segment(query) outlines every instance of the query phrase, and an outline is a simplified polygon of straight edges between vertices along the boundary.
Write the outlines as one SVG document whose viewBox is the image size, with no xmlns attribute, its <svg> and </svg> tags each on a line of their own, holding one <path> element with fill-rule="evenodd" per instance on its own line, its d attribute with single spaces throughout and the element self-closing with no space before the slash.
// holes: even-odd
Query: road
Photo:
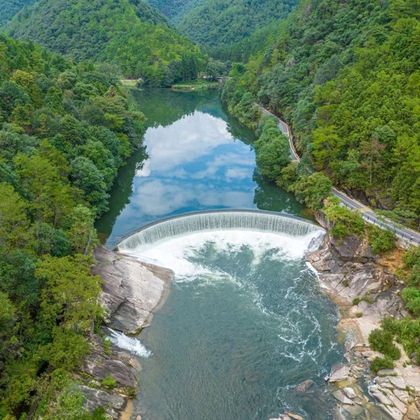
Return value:
<svg viewBox="0 0 420 420">
<path fill-rule="evenodd" d="M 420 245 L 420 233 L 411 229 L 398 225 L 392 221 L 376 214 L 372 209 L 341 191 L 335 188 L 332 188 L 332 193 L 338 198 L 339 198 L 342 204 L 350 209 L 359 211 L 364 220 L 369 223 L 376 225 L 392 232 L 400 239 L 409 245 Z M 288 138 L 291 158 L 296 161 L 300 162 L 300 157 L 297 152 L 295 147 L 292 133 L 288 124 L 266 109 L 257 104 L 257 105 L 263 114 L 272 116 L 277 119 L 280 131 Z"/>
</svg>

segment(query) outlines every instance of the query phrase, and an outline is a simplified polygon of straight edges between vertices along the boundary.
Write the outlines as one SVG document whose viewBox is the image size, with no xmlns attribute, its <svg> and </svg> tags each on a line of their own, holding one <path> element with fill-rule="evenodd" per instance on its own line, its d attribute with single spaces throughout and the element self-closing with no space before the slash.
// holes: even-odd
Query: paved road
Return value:
<svg viewBox="0 0 420 420">
<path fill-rule="evenodd" d="M 351 209 L 359 211 L 366 222 L 373 224 L 393 232 L 398 238 L 409 244 L 420 245 L 420 233 L 396 224 L 392 221 L 376 214 L 373 210 L 360 202 L 350 197 L 343 192 L 333 187 L 332 191 L 335 196 L 339 198 L 342 204 Z M 278 122 L 278 126 L 281 132 L 288 138 L 290 149 L 291 159 L 300 162 L 300 157 L 297 152 L 295 147 L 292 133 L 288 124 L 266 109 L 257 104 L 263 114 L 272 116 L 276 118 Z"/>
</svg>

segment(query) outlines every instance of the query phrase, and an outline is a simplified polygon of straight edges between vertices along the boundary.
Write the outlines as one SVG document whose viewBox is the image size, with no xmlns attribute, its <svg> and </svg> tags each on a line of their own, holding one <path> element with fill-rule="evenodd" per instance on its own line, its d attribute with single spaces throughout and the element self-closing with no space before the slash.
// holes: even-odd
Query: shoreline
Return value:
<svg viewBox="0 0 420 420">
<path fill-rule="evenodd" d="M 370 349 L 368 337 L 371 331 L 379 327 L 385 315 L 399 317 L 406 315 L 399 293 L 402 284 L 395 275 L 388 271 L 387 267 L 369 253 L 362 242 L 352 258 L 340 253 L 340 248 L 330 237 L 327 232 L 324 241 L 318 250 L 309 252 L 304 256 L 308 266 L 315 273 L 322 291 L 337 305 L 339 316 L 337 332 L 342 338 L 345 350 L 344 357 L 346 362 L 331 369 L 330 375 L 326 378 L 331 388 L 331 393 L 337 401 L 334 418 L 338 420 L 365 416 L 361 418 L 379 418 L 401 420 L 412 420 L 420 418 L 419 408 L 416 404 L 420 395 L 420 367 L 406 364 L 409 360 L 403 350 L 401 359 L 395 362 L 395 368 L 379 370 L 376 375 L 370 371 L 370 362 L 381 354 Z M 354 299 L 371 295 L 376 297 L 371 301 L 361 299 L 356 305 Z"/>
</svg>

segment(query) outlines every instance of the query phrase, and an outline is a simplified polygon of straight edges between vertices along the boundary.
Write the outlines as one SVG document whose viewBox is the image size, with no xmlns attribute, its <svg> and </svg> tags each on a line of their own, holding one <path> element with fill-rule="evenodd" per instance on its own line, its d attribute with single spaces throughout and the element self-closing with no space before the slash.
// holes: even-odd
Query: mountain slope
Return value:
<svg viewBox="0 0 420 420">
<path fill-rule="evenodd" d="M 418 39 L 420 28 L 415 0 L 392 0 L 387 3 L 377 0 L 351 0 L 344 2 L 329 0 L 304 0 L 297 11 L 278 29 L 271 45 L 253 56 L 246 68 L 236 67 L 224 92 L 224 97 L 232 111 L 238 114 L 245 121 L 252 116 L 245 105 L 257 101 L 284 116 L 293 127 L 298 147 L 308 165 L 327 174 L 334 183 L 372 206 L 394 211 L 391 215 L 402 221 L 416 223 L 416 215 L 420 214 L 419 173 L 420 162 L 418 105 L 419 77 L 418 66 L 419 60 Z"/>
<path fill-rule="evenodd" d="M 138 147 L 145 128 L 144 114 L 129 108 L 129 101 L 109 66 L 77 65 L 32 43 L 17 41 L 0 35 L 0 312 L 0 419 L 104 419 L 103 415 L 85 413 L 84 402 L 74 371 L 81 367 L 84 357 L 89 352 L 94 324 L 100 325 L 99 295 L 102 281 L 91 273 L 92 261 L 90 257 L 97 243 L 93 220 L 107 209 L 110 189 L 119 169 L 133 150 Z"/>
<path fill-rule="evenodd" d="M 69 55 L 78 60 L 90 59 L 118 64 L 126 77 L 141 77 L 151 85 L 168 85 L 176 81 L 194 78 L 204 59 L 198 48 L 185 38 L 177 34 L 155 10 L 139 0 L 40 0 L 18 15 L 7 27 L 13 37 L 35 41 L 55 51 Z"/>
<path fill-rule="evenodd" d="M 148 0 L 149 4 L 157 9 L 172 22 L 174 23 L 180 19 L 184 15 L 194 8 L 207 0 Z"/>
<path fill-rule="evenodd" d="M 31 4 L 36 0 L 1 0 L 0 26 L 4 24 L 10 20 L 22 9 L 26 6 Z"/>
<path fill-rule="evenodd" d="M 195 42 L 211 47 L 217 47 L 221 50 L 248 37 L 255 31 L 262 28 L 279 19 L 286 17 L 299 0 L 148 0 L 150 4 L 158 9 L 167 16 L 177 29 Z"/>
</svg>

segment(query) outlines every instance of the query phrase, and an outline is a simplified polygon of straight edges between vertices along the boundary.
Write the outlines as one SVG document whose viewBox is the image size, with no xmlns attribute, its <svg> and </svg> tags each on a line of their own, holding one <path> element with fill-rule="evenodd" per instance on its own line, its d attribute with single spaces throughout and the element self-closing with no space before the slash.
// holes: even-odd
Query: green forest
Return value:
<svg viewBox="0 0 420 420">
<path fill-rule="evenodd" d="M 338 186 L 356 197 L 402 222 L 417 226 L 420 212 L 419 121 L 418 105 L 419 79 L 419 12 L 415 1 L 392 0 L 389 5 L 379 1 L 350 1 L 345 4 L 326 0 L 302 2 L 298 9 L 280 26 L 273 42 L 252 57 L 246 65 L 236 64 L 222 94 L 230 110 L 251 127 L 255 126 L 258 115 L 252 103 L 258 102 L 284 118 L 292 127 L 298 149 L 308 170 L 322 171 Z"/>
<path fill-rule="evenodd" d="M 84 64 L 76 65 L 60 56 L 49 53 L 37 46 L 1 36 L 0 44 L 0 220 L 0 418 L 10 418 L 35 409 L 34 415 L 49 418 L 65 418 L 60 404 L 50 407 L 50 401 L 62 398 L 63 407 L 69 402 L 64 395 L 72 385 L 69 373 L 78 366 L 88 350 L 87 335 L 96 319 L 100 319 L 101 313 L 97 300 L 100 290 L 101 280 L 90 273 L 93 249 L 97 244 L 94 220 L 107 209 L 109 190 L 120 166 L 139 144 L 145 125 L 144 116 L 137 111 L 131 111 L 127 100 L 109 66 Z"/>
<path fill-rule="evenodd" d="M 195 79 L 206 63 L 206 57 L 197 46 L 169 27 L 164 17 L 140 0 L 80 0 L 76 2 L 68 0 L 39 0 L 29 8 L 20 12 L 5 28 L 12 37 L 34 41 L 54 51 L 68 55 L 77 60 L 90 60 L 115 64 L 125 78 L 142 78 L 145 84 L 153 86 L 168 86 L 179 81 Z"/>
<path fill-rule="evenodd" d="M 322 210 L 331 226 L 331 236 L 340 240 L 351 234 L 365 239 L 376 256 L 394 250 L 397 238 L 391 233 L 365 224 L 360 215 L 345 208 L 330 195 L 333 185 L 400 225 L 420 229 L 420 22 L 419 0 L 148 0 L 3 0 L 0 18 L 0 219 L 0 419 L 103 419 L 102 411 L 86 412 L 74 373 L 90 351 L 89 334 L 102 326 L 103 314 L 99 304 L 101 279 L 91 273 L 94 262 L 93 251 L 98 244 L 95 221 L 108 210 L 110 193 L 120 169 L 137 148 L 141 148 L 147 118 L 131 106 L 130 95 L 120 79 L 137 79 L 142 87 L 169 87 L 181 82 L 220 84 L 220 96 L 228 112 L 257 134 L 253 145 L 259 174 L 274 186 L 293 194 L 313 214 Z M 371 337 L 371 347 L 384 354 L 372 364 L 372 371 L 393 366 L 401 351 L 392 343 L 396 339 L 416 363 L 420 363 L 419 336 L 420 327 L 419 250 L 413 248 L 404 254 L 400 277 L 405 284 L 401 294 L 408 316 L 401 320 L 387 318 Z M 279 131 L 277 119 L 262 115 L 261 106 L 289 123 L 301 161 L 291 161 L 288 139 Z M 169 114 L 178 112 L 167 104 Z"/>
</svg>

